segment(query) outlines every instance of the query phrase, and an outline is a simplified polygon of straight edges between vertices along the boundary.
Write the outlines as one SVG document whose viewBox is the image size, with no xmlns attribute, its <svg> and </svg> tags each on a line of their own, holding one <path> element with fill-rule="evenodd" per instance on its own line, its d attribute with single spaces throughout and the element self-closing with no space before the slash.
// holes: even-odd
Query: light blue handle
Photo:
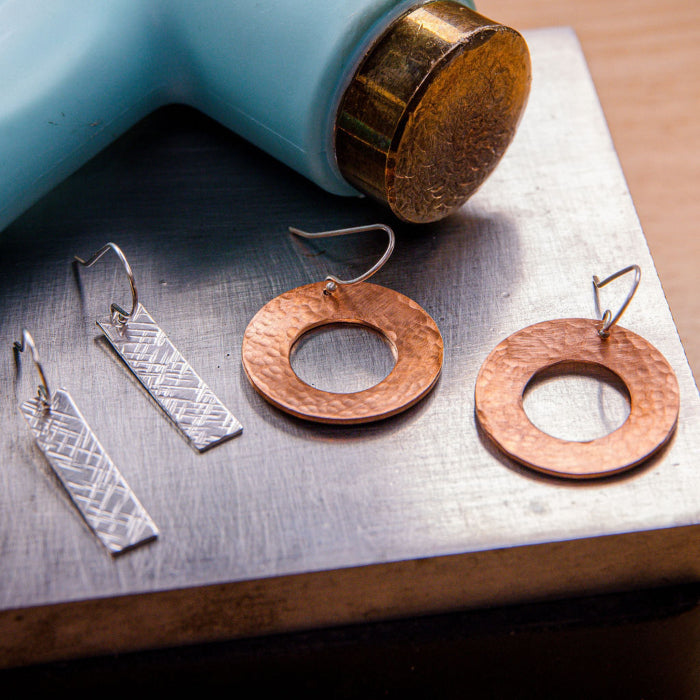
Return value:
<svg viewBox="0 0 700 700">
<path fill-rule="evenodd" d="M 103 0 L 0 0 L 0 229 L 144 116 L 165 103 L 180 102 L 195 106 L 331 192 L 348 195 L 357 193 L 339 174 L 331 147 L 335 110 L 343 90 L 368 43 L 399 14 L 418 2 L 411 0 Z"/>
</svg>

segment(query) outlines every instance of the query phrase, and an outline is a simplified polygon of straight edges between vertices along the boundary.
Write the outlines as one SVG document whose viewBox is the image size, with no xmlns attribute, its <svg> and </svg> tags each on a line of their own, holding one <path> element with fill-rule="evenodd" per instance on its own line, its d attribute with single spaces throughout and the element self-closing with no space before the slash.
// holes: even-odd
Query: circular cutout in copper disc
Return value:
<svg viewBox="0 0 700 700">
<path fill-rule="evenodd" d="M 617 325 L 605 341 L 598 336 L 599 321 L 588 319 L 558 319 L 532 325 L 506 338 L 492 351 L 480 369 L 475 390 L 476 416 L 483 430 L 506 454 L 530 468 L 550 474 L 570 478 L 590 478 L 614 474 L 631 468 L 649 458 L 669 440 L 676 426 L 680 402 L 678 383 L 672 368 L 662 354 L 644 338 Z M 548 368 L 569 363 L 596 365 L 609 369 L 623 381 L 630 396 L 630 413 L 623 425 L 606 436 L 585 442 L 567 441 L 549 435 L 538 429 L 528 418 L 523 407 L 523 393 L 534 375 Z"/>
<path fill-rule="evenodd" d="M 245 372 L 256 390 L 273 405 L 295 416 L 318 422 L 351 424 L 375 421 L 397 414 L 413 405 L 430 391 L 439 377 L 443 358 L 443 341 L 435 322 L 419 305 L 400 293 L 374 284 L 339 285 L 334 292 L 324 295 L 324 281 L 290 290 L 271 300 L 253 318 L 245 331 L 242 349 L 242 359 Z M 354 393 L 334 393 L 317 389 L 302 381 L 293 371 L 289 360 L 293 346 L 305 333 L 319 326 L 337 323 L 359 324 L 374 329 L 383 335 L 392 347 L 397 362 L 387 377 L 373 387 Z"/>
</svg>

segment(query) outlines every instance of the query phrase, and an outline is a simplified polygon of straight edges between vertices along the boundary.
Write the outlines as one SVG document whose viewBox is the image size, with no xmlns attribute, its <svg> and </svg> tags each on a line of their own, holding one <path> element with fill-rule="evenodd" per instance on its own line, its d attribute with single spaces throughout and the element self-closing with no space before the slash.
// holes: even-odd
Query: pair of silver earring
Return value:
<svg viewBox="0 0 700 700">
<path fill-rule="evenodd" d="M 39 446 L 85 520 L 111 554 L 117 554 L 158 537 L 157 528 L 99 441 L 68 392 L 63 388 L 51 393 L 32 335 L 24 329 L 21 341 L 13 344 L 17 354 L 29 348 L 40 380 L 36 397 L 22 403 L 20 408 Z M 132 269 L 120 248 L 115 243 L 108 243 L 87 260 L 76 257 L 75 263 L 89 268 L 111 249 L 120 259 L 128 276 L 132 294 L 132 306 L 129 312 L 112 303 L 110 319 L 96 322 L 114 349 L 166 414 L 197 451 L 201 452 L 241 433 L 242 426 L 193 369 L 139 301 Z"/>
</svg>

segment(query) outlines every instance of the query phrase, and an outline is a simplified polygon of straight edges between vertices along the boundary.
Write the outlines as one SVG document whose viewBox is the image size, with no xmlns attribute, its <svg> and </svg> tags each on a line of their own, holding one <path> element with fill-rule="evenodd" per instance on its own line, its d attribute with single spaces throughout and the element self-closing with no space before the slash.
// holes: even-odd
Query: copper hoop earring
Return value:
<svg viewBox="0 0 700 700">
<path fill-rule="evenodd" d="M 320 238 L 381 229 L 389 235 L 389 244 L 381 259 L 363 275 L 351 280 L 342 280 L 329 275 L 326 280 L 293 289 L 274 298 L 259 310 L 245 330 L 242 348 L 242 363 L 248 379 L 259 394 L 274 406 L 294 416 L 321 423 L 355 424 L 374 421 L 398 414 L 416 403 L 430 392 L 439 377 L 443 358 L 443 340 L 435 322 L 418 304 L 400 293 L 365 281 L 380 269 L 389 257 L 394 247 L 394 233 L 388 226 L 378 224 L 367 226 L 309 234 L 294 228 L 289 231 L 306 238 Z M 311 329 L 335 323 L 353 324 L 368 327 L 380 333 L 390 345 L 396 359 L 395 366 L 386 378 L 368 389 L 351 393 L 336 393 L 316 389 L 300 379 L 291 367 L 290 356 L 295 343 Z"/>
<path fill-rule="evenodd" d="M 632 468 L 649 458 L 669 441 L 676 427 L 680 401 L 678 382 L 669 362 L 651 343 L 631 331 L 616 325 L 635 292 L 641 275 L 640 266 L 632 265 L 601 281 L 595 276 L 593 280 L 598 308 L 598 289 L 624 274 L 635 271 L 635 280 L 631 291 L 615 317 L 608 309 L 602 315 L 602 320 L 574 318 L 545 321 L 518 331 L 501 342 L 489 355 L 479 371 L 475 392 L 476 417 L 484 432 L 507 455 L 530 468 L 549 474 L 567 478 L 582 479 L 612 475 Z M 618 376 L 625 385 L 630 397 L 630 413 L 623 425 L 606 436 L 585 442 L 570 441 L 556 438 L 538 429 L 528 418 L 523 407 L 523 394 L 530 381 L 542 371 L 563 363 L 602 366 Z"/>
</svg>

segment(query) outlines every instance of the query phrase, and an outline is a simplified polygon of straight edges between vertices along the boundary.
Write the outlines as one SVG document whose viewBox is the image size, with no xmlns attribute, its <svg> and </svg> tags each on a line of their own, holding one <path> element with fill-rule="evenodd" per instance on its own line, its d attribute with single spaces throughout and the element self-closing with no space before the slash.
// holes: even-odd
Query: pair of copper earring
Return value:
<svg viewBox="0 0 700 700">
<path fill-rule="evenodd" d="M 650 457 L 668 442 L 676 427 L 680 403 L 678 383 L 672 368 L 660 352 L 642 337 L 617 325 L 639 285 L 642 270 L 634 264 L 604 279 L 593 278 L 597 302 L 599 289 L 626 273 L 634 272 L 633 287 L 616 315 L 607 309 L 600 320 L 575 318 L 548 321 L 520 330 L 500 343 L 488 356 L 477 377 L 475 393 L 476 418 L 486 435 L 510 457 L 535 470 L 567 478 L 587 478 L 611 475 L 632 468 Z M 290 290 L 269 302 L 254 316 L 244 335 L 242 354 L 244 370 L 256 390 L 273 405 L 297 417 L 328 423 L 363 423 L 392 416 L 415 404 L 433 388 L 440 374 L 443 356 L 443 340 L 433 319 L 417 303 L 394 291 L 364 282 L 386 262 L 394 247 L 394 232 L 384 224 L 310 234 L 294 229 L 289 231 L 310 239 L 381 229 L 387 232 L 390 244 L 379 262 L 365 274 L 347 282 L 330 276 L 324 281 Z M 523 397 L 528 384 L 544 370 L 568 363 L 603 367 L 621 379 L 630 396 L 630 414 L 621 427 L 604 437 L 585 442 L 568 441 L 553 437 L 535 427 L 524 412 Z M 359 324 L 371 328 L 386 337 L 396 357 L 396 366 L 382 382 L 364 391 L 347 394 L 322 391 L 303 382 L 292 370 L 290 356 L 295 343 L 307 332 L 322 325 L 335 323 Z"/>
</svg>

